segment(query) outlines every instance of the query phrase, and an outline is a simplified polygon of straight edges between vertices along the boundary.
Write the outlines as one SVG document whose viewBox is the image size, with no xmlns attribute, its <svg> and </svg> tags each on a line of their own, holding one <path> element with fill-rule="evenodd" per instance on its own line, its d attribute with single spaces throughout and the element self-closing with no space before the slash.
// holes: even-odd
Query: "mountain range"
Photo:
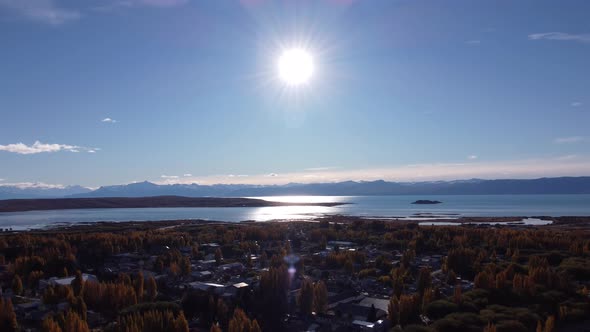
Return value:
<svg viewBox="0 0 590 332">
<path fill-rule="evenodd" d="M 209 197 L 243 197 L 293 195 L 322 195 L 337 196 L 380 195 L 460 195 L 509 194 L 590 194 L 590 176 L 588 177 L 568 177 L 529 179 L 509 179 L 489 180 L 477 179 L 450 181 L 412 182 L 390 182 L 382 180 L 372 181 L 349 181 L 333 183 L 323 183 L 301 184 L 295 183 L 283 185 L 238 185 L 224 184 L 210 185 L 188 184 L 157 184 L 146 181 L 122 185 L 104 186 L 94 190 L 79 186 L 72 186 L 57 188 L 45 188 L 35 187 L 21 188 L 14 186 L 0 186 L 0 199 L 33 198 L 94 197 L 137 197 L 160 196 Z"/>
</svg>

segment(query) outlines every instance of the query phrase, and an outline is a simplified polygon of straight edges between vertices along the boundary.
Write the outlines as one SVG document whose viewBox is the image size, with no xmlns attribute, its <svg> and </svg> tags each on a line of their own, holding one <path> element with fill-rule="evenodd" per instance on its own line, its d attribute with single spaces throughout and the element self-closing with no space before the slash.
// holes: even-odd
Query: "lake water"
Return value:
<svg viewBox="0 0 590 332">
<path fill-rule="evenodd" d="M 295 206 L 252 208 L 150 208 L 124 209 L 92 209 L 37 211 L 12 213 L 0 213 L 0 228 L 26 229 L 43 227 L 51 224 L 104 221 L 145 221 L 156 220 L 201 219 L 236 222 L 246 220 L 266 221 L 273 220 L 309 220 L 319 216 L 336 214 L 371 217 L 403 217 L 415 219 L 417 215 L 422 219 L 427 219 L 430 214 L 451 219 L 462 216 L 590 216 L 590 195 L 436 195 L 422 195 L 418 196 L 290 196 L 256 197 L 263 199 L 286 202 L 344 202 L 353 204 L 331 207 L 309 206 Z M 419 199 L 437 200 L 444 203 L 433 205 L 413 205 L 412 202 Z"/>
</svg>

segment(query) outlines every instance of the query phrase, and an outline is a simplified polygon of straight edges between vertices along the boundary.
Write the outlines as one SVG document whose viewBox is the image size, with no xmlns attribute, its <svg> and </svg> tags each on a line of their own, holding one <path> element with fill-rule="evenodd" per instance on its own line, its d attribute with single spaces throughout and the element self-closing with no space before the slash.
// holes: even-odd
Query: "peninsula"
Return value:
<svg viewBox="0 0 590 332">
<path fill-rule="evenodd" d="M 197 197 L 170 196 L 155 196 L 151 197 L 113 197 L 91 198 L 69 198 L 47 199 L 20 199 L 0 200 L 0 212 L 16 212 L 46 210 L 83 209 L 120 208 L 161 208 L 165 207 L 169 208 L 174 207 L 260 207 L 283 206 L 338 206 L 346 203 L 293 203 L 266 201 L 261 199 L 239 198 Z"/>
</svg>

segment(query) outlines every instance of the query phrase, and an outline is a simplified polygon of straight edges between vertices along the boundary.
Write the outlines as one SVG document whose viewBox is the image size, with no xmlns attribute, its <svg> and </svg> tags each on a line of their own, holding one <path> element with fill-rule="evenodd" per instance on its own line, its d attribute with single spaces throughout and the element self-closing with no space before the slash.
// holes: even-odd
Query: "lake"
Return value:
<svg viewBox="0 0 590 332">
<path fill-rule="evenodd" d="M 450 219 L 463 216 L 590 216 L 590 195 L 421 195 L 417 196 L 289 196 L 255 197 L 268 200 L 287 202 L 345 202 L 350 204 L 333 207 L 309 206 L 295 206 L 248 208 L 169 208 L 103 209 L 59 210 L 8 213 L 0 213 L 0 228 L 26 229 L 43 227 L 58 223 L 94 222 L 99 221 L 137 221 L 191 219 L 198 219 L 237 222 L 245 220 L 267 221 L 272 220 L 309 220 L 320 216 L 336 214 L 371 217 L 386 217 L 415 218 L 420 214 L 421 219 L 427 219 L 429 214 L 446 217 Z M 444 203 L 433 205 L 415 205 L 410 203 L 420 199 L 438 200 Z"/>
</svg>

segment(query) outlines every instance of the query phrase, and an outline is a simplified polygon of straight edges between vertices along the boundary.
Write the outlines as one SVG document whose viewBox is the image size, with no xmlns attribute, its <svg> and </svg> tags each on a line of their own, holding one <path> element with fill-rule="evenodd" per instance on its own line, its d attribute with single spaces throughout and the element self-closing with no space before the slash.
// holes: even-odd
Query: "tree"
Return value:
<svg viewBox="0 0 590 332">
<path fill-rule="evenodd" d="M 83 320 L 81 318 L 77 313 L 71 310 L 69 310 L 65 318 L 64 332 L 88 332 L 90 331 L 86 322 Z"/>
<path fill-rule="evenodd" d="M 455 304 L 461 304 L 462 290 L 462 288 L 460 284 L 458 282 L 455 286 L 453 300 Z"/>
<path fill-rule="evenodd" d="M 137 297 L 138 301 L 140 301 L 143 299 L 144 287 L 144 277 L 142 272 L 139 272 L 137 277 L 135 278 L 134 283 L 134 287 Z"/>
<path fill-rule="evenodd" d="M 548 317 L 545 323 L 544 330 L 544 332 L 551 332 L 554 330 L 555 322 L 555 315 L 554 317 L 553 315 Z"/>
<path fill-rule="evenodd" d="M 320 280 L 315 284 L 314 289 L 314 296 L 313 303 L 314 311 L 317 313 L 325 313 L 327 309 L 328 299 L 327 289 L 325 284 L 324 282 Z"/>
<path fill-rule="evenodd" d="M 11 299 L 5 299 L 0 296 L 0 331 L 4 331 L 9 332 L 18 331 L 18 326 L 17 319 Z"/>
<path fill-rule="evenodd" d="M 15 275 L 12 282 L 12 289 L 14 293 L 14 294 L 18 295 L 22 294 L 23 290 L 23 286 L 21 278 L 17 275 Z"/>
<path fill-rule="evenodd" d="M 210 330 L 210 332 L 222 332 L 222 331 L 219 327 L 218 325 L 214 324 L 212 324 Z"/>
<path fill-rule="evenodd" d="M 394 294 L 390 299 L 388 307 L 388 318 L 393 326 L 399 324 L 400 320 L 400 306 L 399 299 Z"/>
<path fill-rule="evenodd" d="M 76 273 L 75 277 L 71 284 L 74 292 L 74 295 L 77 296 L 81 295 L 83 292 L 84 286 L 84 282 L 82 274 L 79 270 Z"/>
<path fill-rule="evenodd" d="M 157 295 L 157 284 L 153 276 L 151 276 L 148 278 L 147 285 L 147 297 L 148 301 L 153 301 L 156 299 Z"/>
<path fill-rule="evenodd" d="M 422 296 L 427 288 L 430 288 L 432 283 L 431 272 L 429 268 L 425 267 L 420 270 L 418 279 L 417 284 L 417 288 L 420 295 Z"/>
<path fill-rule="evenodd" d="M 191 272 L 191 263 L 189 258 L 188 257 L 184 257 L 181 261 L 180 263 L 181 273 L 184 276 L 188 276 Z"/>
<path fill-rule="evenodd" d="M 377 314 L 376 309 L 374 305 L 375 304 L 372 304 L 370 309 L 366 320 L 369 322 L 375 322 L 377 319 Z"/>
<path fill-rule="evenodd" d="M 303 280 L 300 288 L 297 300 L 299 307 L 300 312 L 305 315 L 311 315 L 313 308 L 314 292 L 314 288 L 313 283 L 307 278 Z"/>
<path fill-rule="evenodd" d="M 252 321 L 248 317 L 241 308 L 235 308 L 233 316 L 229 323 L 228 332 L 260 332 L 261 330 L 256 320 Z"/>
<path fill-rule="evenodd" d="M 496 327 L 493 323 L 489 322 L 487 326 L 484 328 L 484 332 L 496 332 Z"/>
<path fill-rule="evenodd" d="M 175 331 L 180 332 L 188 332 L 189 330 L 188 322 L 185 317 L 183 312 L 181 311 L 174 323 Z"/>
<path fill-rule="evenodd" d="M 45 332 L 63 332 L 63 331 L 60 326 L 52 317 L 47 317 L 42 323 L 42 331 Z"/>
<path fill-rule="evenodd" d="M 223 259 L 221 250 L 219 249 L 221 248 L 217 248 L 215 251 L 215 260 L 217 265 L 220 265 Z"/>
</svg>

